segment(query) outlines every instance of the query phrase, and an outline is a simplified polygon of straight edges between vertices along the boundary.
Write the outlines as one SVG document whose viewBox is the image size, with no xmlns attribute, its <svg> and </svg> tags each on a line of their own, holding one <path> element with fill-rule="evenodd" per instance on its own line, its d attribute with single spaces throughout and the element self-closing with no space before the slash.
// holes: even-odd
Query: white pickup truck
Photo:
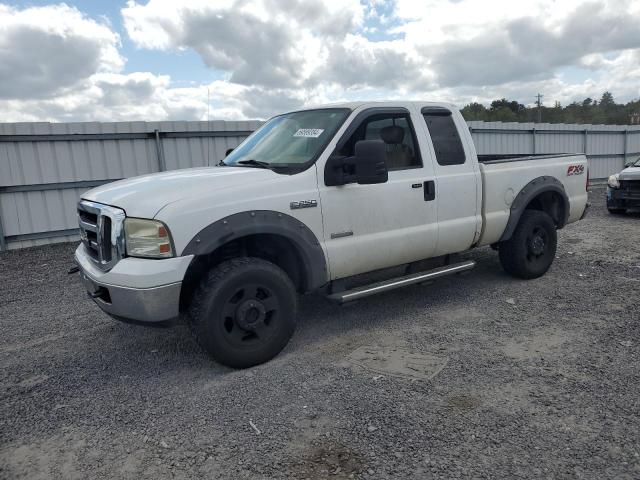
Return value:
<svg viewBox="0 0 640 480">
<path fill-rule="evenodd" d="M 287 344 L 296 326 L 297 294 L 320 292 L 340 303 L 467 270 L 475 266 L 472 260 L 462 261 L 454 254 L 489 244 L 498 251 L 503 270 L 516 277 L 528 279 L 542 276 L 554 261 L 557 239 L 556 230 L 583 217 L 587 206 L 587 160 L 583 154 L 510 158 L 478 158 L 467 125 L 458 110 L 451 104 L 422 102 L 342 103 L 292 112 L 271 118 L 216 166 L 159 173 L 111 183 L 86 192 L 77 206 L 82 240 L 74 255 L 87 291 L 100 308 L 117 319 L 150 324 L 186 318 L 200 344 L 219 362 L 234 367 L 248 367 L 271 359 Z"/>
</svg>

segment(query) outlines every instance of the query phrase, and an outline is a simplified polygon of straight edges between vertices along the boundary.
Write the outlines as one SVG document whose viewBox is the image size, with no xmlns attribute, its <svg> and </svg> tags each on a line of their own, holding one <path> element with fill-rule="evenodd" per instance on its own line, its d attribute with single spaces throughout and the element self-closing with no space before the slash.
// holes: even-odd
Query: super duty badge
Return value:
<svg viewBox="0 0 640 480">
<path fill-rule="evenodd" d="M 317 201 L 315 200 L 305 200 L 301 201 L 295 201 L 290 203 L 290 207 L 292 210 L 297 209 L 308 208 L 317 207 Z"/>
</svg>

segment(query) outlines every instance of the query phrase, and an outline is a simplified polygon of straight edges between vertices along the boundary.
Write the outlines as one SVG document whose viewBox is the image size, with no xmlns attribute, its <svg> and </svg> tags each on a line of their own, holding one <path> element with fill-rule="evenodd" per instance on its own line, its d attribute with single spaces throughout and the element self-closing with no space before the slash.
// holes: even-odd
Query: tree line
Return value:
<svg viewBox="0 0 640 480">
<path fill-rule="evenodd" d="M 624 104 L 615 103 L 612 93 L 606 91 L 599 100 L 588 98 L 563 106 L 557 101 L 553 107 L 541 106 L 540 111 L 542 122 L 548 123 L 616 124 L 614 125 L 636 124 L 640 123 L 640 100 L 634 100 Z M 475 102 L 465 106 L 460 110 L 466 120 L 498 121 L 507 122 L 538 122 L 538 106 L 526 106 L 516 101 L 503 99 L 492 101 L 489 107 Z"/>
</svg>

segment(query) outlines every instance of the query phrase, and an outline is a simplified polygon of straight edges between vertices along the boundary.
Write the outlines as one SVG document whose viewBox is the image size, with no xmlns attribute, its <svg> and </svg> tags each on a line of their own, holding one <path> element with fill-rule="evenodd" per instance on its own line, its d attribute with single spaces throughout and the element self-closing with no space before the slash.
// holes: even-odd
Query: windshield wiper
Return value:
<svg viewBox="0 0 640 480">
<path fill-rule="evenodd" d="M 268 162 L 266 162 L 253 159 L 249 159 L 247 160 L 241 160 L 236 162 L 237 165 L 249 166 L 253 167 L 262 168 L 269 168 L 269 169 L 273 166 Z"/>
<path fill-rule="evenodd" d="M 230 166 L 224 162 L 224 160 L 220 160 L 217 164 L 217 166 Z"/>
</svg>

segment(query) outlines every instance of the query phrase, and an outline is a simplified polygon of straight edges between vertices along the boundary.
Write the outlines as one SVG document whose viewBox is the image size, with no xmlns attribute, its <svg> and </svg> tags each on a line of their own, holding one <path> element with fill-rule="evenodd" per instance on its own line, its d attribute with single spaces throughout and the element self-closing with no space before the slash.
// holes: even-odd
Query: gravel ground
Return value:
<svg viewBox="0 0 640 480">
<path fill-rule="evenodd" d="M 78 277 L 66 275 L 74 245 L 58 245 L 0 254 L 0 273 L 4 284 L 0 291 L 0 478 L 640 478 L 640 337 L 638 297 L 640 290 L 640 213 L 611 217 L 604 207 L 604 190 L 596 187 L 591 195 L 594 205 L 587 219 L 561 230 L 557 260 L 546 277 L 531 281 L 517 281 L 502 273 L 495 252 L 485 248 L 467 254 L 479 264 L 469 275 L 442 280 L 431 286 L 413 286 L 339 308 L 314 295 L 302 300 L 299 330 L 288 347 L 273 361 L 250 370 L 232 371 L 211 361 L 183 328 L 151 329 L 113 322 L 84 296 Z M 435 360 L 442 368 L 434 377 L 422 379 L 373 371 L 348 361 L 349 355 L 362 346 L 416 353 Z"/>
</svg>

